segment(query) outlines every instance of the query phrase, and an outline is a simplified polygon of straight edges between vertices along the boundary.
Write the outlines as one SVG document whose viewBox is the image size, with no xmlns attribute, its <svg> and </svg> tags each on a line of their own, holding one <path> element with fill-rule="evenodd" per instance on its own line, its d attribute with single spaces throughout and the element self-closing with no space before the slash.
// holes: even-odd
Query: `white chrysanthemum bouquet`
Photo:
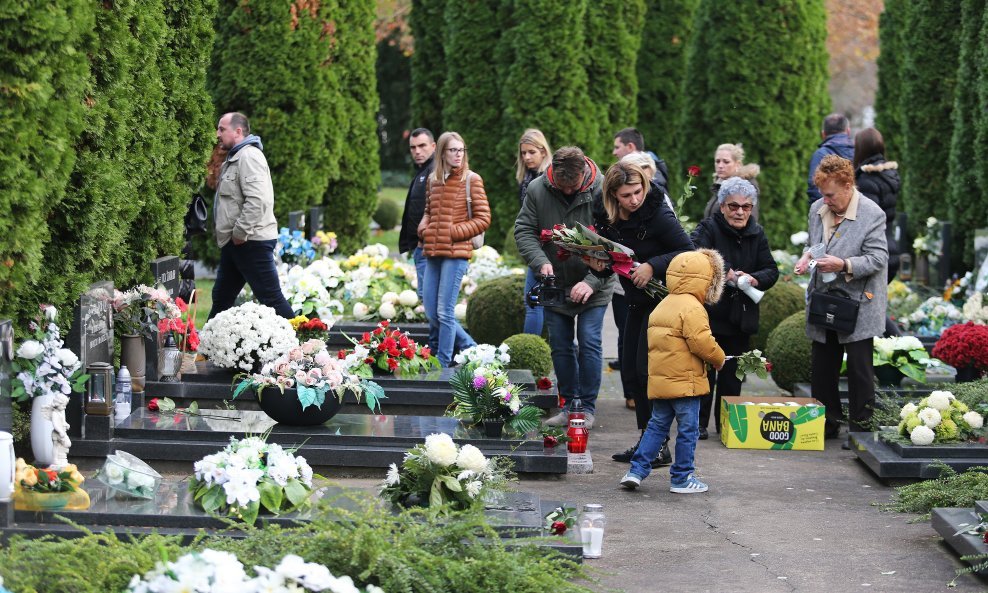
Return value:
<svg viewBox="0 0 988 593">
<path fill-rule="evenodd" d="M 509 482 L 514 479 L 510 460 L 503 457 L 486 458 L 477 447 L 469 444 L 458 446 L 448 434 L 430 434 L 423 445 L 418 445 L 406 453 L 401 466 L 391 464 L 381 491 L 381 497 L 396 505 L 405 506 L 423 505 L 444 512 L 469 508 L 483 493 L 506 490 Z"/>
<path fill-rule="evenodd" d="M 205 355 L 216 366 L 252 372 L 300 345 L 290 321 L 277 315 L 273 308 L 253 302 L 249 302 L 220 313 L 208 321 L 201 330 L 199 352 Z"/>
<path fill-rule="evenodd" d="M 898 427 L 900 435 L 909 438 L 914 445 L 921 445 L 961 441 L 980 433 L 984 422 L 982 415 L 969 409 L 967 405 L 961 402 L 949 391 L 935 391 L 917 404 L 907 403 L 900 411 L 901 422 Z"/>
<path fill-rule="evenodd" d="M 458 365 L 464 365 L 471 366 L 484 365 L 496 368 L 502 368 L 509 363 L 511 358 L 508 352 L 509 348 L 507 344 L 502 343 L 501 345 L 496 347 L 490 344 L 480 344 L 473 346 L 461 351 L 454 356 L 454 362 Z"/>
<path fill-rule="evenodd" d="M 266 442 L 265 438 L 253 436 L 238 440 L 232 436 L 230 444 L 221 451 L 207 456 L 194 464 L 194 476 L 189 486 L 195 501 L 207 512 L 225 514 L 253 524 L 262 508 L 273 514 L 293 511 L 308 505 L 312 487 L 313 471 L 303 457 L 294 455 L 295 449 L 285 449 L 277 444 Z"/>
</svg>

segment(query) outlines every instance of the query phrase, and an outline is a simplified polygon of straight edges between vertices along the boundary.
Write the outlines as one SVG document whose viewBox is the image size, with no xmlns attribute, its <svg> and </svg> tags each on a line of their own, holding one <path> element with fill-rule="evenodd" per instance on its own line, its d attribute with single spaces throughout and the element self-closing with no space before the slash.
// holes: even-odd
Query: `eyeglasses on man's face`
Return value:
<svg viewBox="0 0 988 593">
<path fill-rule="evenodd" d="M 451 154 L 463 154 L 467 152 L 467 148 L 447 148 L 447 152 Z"/>
<path fill-rule="evenodd" d="M 726 203 L 726 205 L 731 212 L 736 212 L 739 210 L 746 212 L 750 212 L 754 206 L 748 202 L 748 204 L 732 203 Z"/>
</svg>

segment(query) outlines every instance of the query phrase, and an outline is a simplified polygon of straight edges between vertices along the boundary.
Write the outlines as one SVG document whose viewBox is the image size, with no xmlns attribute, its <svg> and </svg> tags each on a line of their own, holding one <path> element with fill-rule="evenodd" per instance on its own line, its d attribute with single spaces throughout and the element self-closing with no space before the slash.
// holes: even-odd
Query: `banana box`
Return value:
<svg viewBox="0 0 988 593">
<path fill-rule="evenodd" d="M 825 408 L 820 401 L 810 398 L 729 396 L 721 398 L 721 420 L 720 433 L 722 442 L 729 448 L 780 450 L 824 450 Z"/>
</svg>

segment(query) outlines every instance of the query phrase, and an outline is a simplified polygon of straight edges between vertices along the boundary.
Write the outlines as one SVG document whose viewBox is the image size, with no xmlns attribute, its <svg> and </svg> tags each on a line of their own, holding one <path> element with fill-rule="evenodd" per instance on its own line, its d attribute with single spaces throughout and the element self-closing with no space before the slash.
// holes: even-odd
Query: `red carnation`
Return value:
<svg viewBox="0 0 988 593">
<path fill-rule="evenodd" d="M 377 351 L 379 352 L 383 352 L 387 350 L 387 349 L 386 345 L 382 342 L 377 345 Z"/>
<path fill-rule="evenodd" d="M 542 229 L 539 235 L 539 241 L 542 243 L 549 243 L 552 239 L 552 231 L 548 229 Z"/>
<path fill-rule="evenodd" d="M 153 398 L 148 401 L 147 407 L 149 411 L 158 411 L 159 409 L 158 402 L 159 402 L 158 398 Z"/>
<path fill-rule="evenodd" d="M 547 377 L 542 377 L 537 380 L 536 385 L 539 390 L 547 390 L 551 389 L 553 384 L 551 380 Z"/>
<path fill-rule="evenodd" d="M 426 346 L 423 346 L 420 351 L 420 355 L 425 358 L 429 358 L 431 355 L 431 351 L 430 347 Z"/>
<path fill-rule="evenodd" d="M 399 365 L 396 359 L 392 358 L 388 358 L 387 363 L 390 370 L 393 371 L 397 369 Z"/>
<path fill-rule="evenodd" d="M 401 351 L 396 347 L 388 350 L 388 354 L 393 357 L 397 357 L 401 355 Z"/>
<path fill-rule="evenodd" d="M 381 327 L 378 327 L 373 330 L 373 335 L 379 335 L 383 333 L 384 331 L 385 330 Z"/>
<path fill-rule="evenodd" d="M 366 343 L 370 342 L 371 338 L 371 337 L 370 333 L 366 332 L 364 332 L 362 338 L 362 343 Z"/>
<path fill-rule="evenodd" d="M 347 354 L 347 350 L 339 350 L 337 355 L 338 359 L 342 360 L 346 358 Z"/>
<path fill-rule="evenodd" d="M 560 248 L 557 252 L 556 256 L 558 261 L 564 261 L 570 258 L 570 254 L 569 252 L 565 250 Z"/>
<path fill-rule="evenodd" d="M 406 348 L 402 353 L 405 357 L 405 358 L 410 360 L 414 358 L 415 353 L 413 349 L 409 348 Z"/>
<path fill-rule="evenodd" d="M 403 336 L 399 339 L 398 343 L 399 347 L 403 349 L 408 347 L 409 345 L 409 340 L 407 336 Z"/>
<path fill-rule="evenodd" d="M 701 172 L 701 167 L 695 165 L 688 167 L 687 172 L 690 177 L 698 177 Z"/>
<path fill-rule="evenodd" d="M 383 328 L 387 328 L 389 325 L 389 320 L 384 320 L 379 323 L 379 325 Z"/>
<path fill-rule="evenodd" d="M 179 310 L 183 313 L 187 312 L 188 306 L 186 302 L 180 297 L 175 297 L 175 303 Z"/>
<path fill-rule="evenodd" d="M 373 364 L 375 361 L 376 360 L 372 357 L 368 357 L 364 359 L 364 362 L 367 364 Z"/>
</svg>

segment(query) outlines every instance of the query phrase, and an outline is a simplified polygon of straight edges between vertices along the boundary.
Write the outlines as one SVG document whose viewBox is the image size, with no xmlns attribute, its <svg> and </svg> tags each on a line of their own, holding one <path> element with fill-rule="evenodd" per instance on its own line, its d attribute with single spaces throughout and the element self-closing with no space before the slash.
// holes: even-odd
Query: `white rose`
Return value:
<svg viewBox="0 0 988 593">
<path fill-rule="evenodd" d="M 462 302 L 457 304 L 454 308 L 454 317 L 458 320 L 464 320 L 466 315 L 467 306 L 465 302 Z"/>
<path fill-rule="evenodd" d="M 483 473 L 487 468 L 488 461 L 481 451 L 477 447 L 467 444 L 462 446 L 456 460 L 456 465 L 463 469 L 472 471 L 478 474 Z"/>
<path fill-rule="evenodd" d="M 964 420 L 971 428 L 976 430 L 982 428 L 984 423 L 983 417 L 977 412 L 973 411 L 969 411 L 962 416 Z"/>
<path fill-rule="evenodd" d="M 900 418 L 905 419 L 911 414 L 915 412 L 918 408 L 914 403 L 910 402 L 904 405 L 900 413 Z"/>
<path fill-rule="evenodd" d="M 368 306 L 362 303 L 358 302 L 353 305 L 353 313 L 354 317 L 360 318 L 365 317 L 369 311 Z"/>
<path fill-rule="evenodd" d="M 398 295 L 398 302 L 403 306 L 407 307 L 416 305 L 418 302 L 418 298 L 417 294 L 414 290 L 410 290 L 406 289 Z"/>
<path fill-rule="evenodd" d="M 113 485 L 122 483 L 124 478 L 123 470 L 118 465 L 111 463 L 104 468 L 104 474 L 106 477 L 109 484 Z"/>
<path fill-rule="evenodd" d="M 920 446 L 932 444 L 935 438 L 935 433 L 929 428 L 923 425 L 919 425 L 913 429 L 910 435 L 911 442 L 915 445 L 920 445 Z"/>
<path fill-rule="evenodd" d="M 69 349 L 63 348 L 56 351 L 56 355 L 61 363 L 63 367 L 70 368 L 76 365 L 79 361 L 78 357 Z"/>
<path fill-rule="evenodd" d="M 383 319 L 392 319 L 396 317 L 397 311 L 393 303 L 387 302 L 383 302 L 380 306 L 378 310 L 379 316 Z"/>
<path fill-rule="evenodd" d="M 451 437 L 447 434 L 431 434 L 426 437 L 425 446 L 426 457 L 432 462 L 443 467 L 448 467 L 456 462 L 458 454 L 457 448 Z"/>
<path fill-rule="evenodd" d="M 21 344 L 17 351 L 17 356 L 21 358 L 32 360 L 41 355 L 44 351 L 44 347 L 40 342 L 33 340 L 27 340 Z"/>
<path fill-rule="evenodd" d="M 939 425 L 942 419 L 940 412 L 936 409 L 931 407 L 926 407 L 919 411 L 918 416 L 925 426 L 932 429 Z"/>
<path fill-rule="evenodd" d="M 52 305 L 48 305 L 44 307 L 44 313 L 46 318 L 50 321 L 54 321 L 57 317 L 58 312 L 56 308 Z"/>
</svg>

